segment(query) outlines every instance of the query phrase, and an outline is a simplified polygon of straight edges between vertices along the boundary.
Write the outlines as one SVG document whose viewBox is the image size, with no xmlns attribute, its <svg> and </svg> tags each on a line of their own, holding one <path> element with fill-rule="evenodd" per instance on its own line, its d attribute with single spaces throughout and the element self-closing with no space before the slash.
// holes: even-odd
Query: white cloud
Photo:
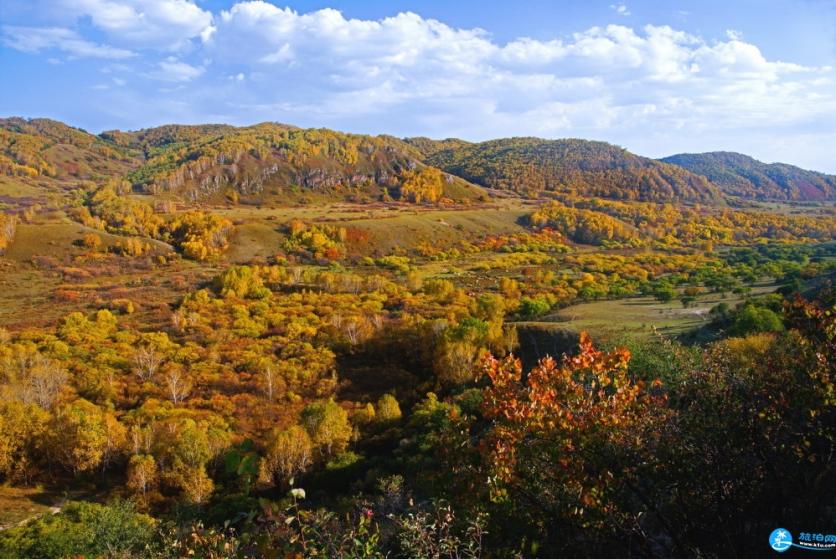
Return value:
<svg viewBox="0 0 836 559">
<path fill-rule="evenodd" d="M 732 29 L 728 29 L 727 31 L 726 29 L 726 37 L 731 40 L 734 41 L 741 41 L 743 40 L 743 36 L 741 32 L 737 30 Z"/>
<path fill-rule="evenodd" d="M 7 46 L 20 51 L 30 53 L 37 53 L 48 50 L 61 50 L 74 57 L 84 57 L 118 59 L 128 58 L 135 55 L 130 51 L 99 44 L 86 40 L 70 29 L 53 27 L 49 28 L 14 26 L 3 26 L 2 31 L 3 43 Z"/>
<path fill-rule="evenodd" d="M 164 60 L 159 62 L 157 66 L 158 70 L 150 74 L 151 77 L 159 80 L 173 82 L 187 82 L 201 76 L 205 72 L 205 68 L 191 65 L 181 61 L 174 57 L 169 57 Z"/>
<path fill-rule="evenodd" d="M 181 50 L 189 47 L 192 40 L 211 33 L 212 13 L 202 9 L 193 0 L 28 0 L 34 18 L 41 14 L 49 14 L 61 18 L 69 24 L 85 18 L 96 28 L 104 32 L 113 44 L 132 48 L 152 48 L 166 50 Z M 7 0 L 12 2 L 20 0 Z"/>
<path fill-rule="evenodd" d="M 630 11 L 624 3 L 618 4 L 611 4 L 610 7 L 613 10 L 618 14 L 623 16 L 627 16 L 631 15 Z"/>
<path fill-rule="evenodd" d="M 254 71 L 266 73 L 268 83 L 291 86 L 257 91 L 251 107 L 272 107 L 351 119 L 353 115 L 390 113 L 404 119 L 430 121 L 428 115 L 416 114 L 424 103 L 435 111 L 457 112 L 459 130 L 477 136 L 502 134 L 506 121 L 510 132 L 593 130 L 645 119 L 681 128 L 711 121 L 719 126 L 754 125 L 767 113 L 788 113 L 786 107 L 800 107 L 824 89 L 811 83 L 810 76 L 831 80 L 830 70 L 767 60 L 758 48 L 735 35 L 714 43 L 667 26 L 648 26 L 641 30 L 619 25 L 592 28 L 568 37 L 544 41 L 522 38 L 501 45 L 480 29 L 456 29 L 409 12 L 378 20 L 347 19 L 339 11 L 328 9 L 302 14 L 261 1 L 241 2 L 216 18 L 214 34 L 206 46 L 219 65 L 250 65 Z M 809 111 L 821 110 L 806 103 Z"/>
<path fill-rule="evenodd" d="M 289 63 L 293 61 L 294 56 L 290 48 L 289 43 L 285 43 L 275 51 L 260 58 L 259 61 L 267 64 L 282 63 Z"/>
</svg>

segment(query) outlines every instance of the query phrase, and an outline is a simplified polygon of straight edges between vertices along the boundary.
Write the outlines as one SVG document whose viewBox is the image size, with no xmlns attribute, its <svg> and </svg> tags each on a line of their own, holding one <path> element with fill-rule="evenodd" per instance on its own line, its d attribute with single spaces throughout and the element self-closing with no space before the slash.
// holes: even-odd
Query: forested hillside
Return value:
<svg viewBox="0 0 836 559">
<path fill-rule="evenodd" d="M 692 172 L 706 177 L 720 188 L 724 193 L 748 199 L 810 201 L 836 199 L 836 176 L 810 171 L 794 166 L 781 163 L 766 164 L 746 155 L 730 152 L 712 152 L 699 154 L 679 154 L 663 158 L 661 161 L 680 166 Z"/>
<path fill-rule="evenodd" d="M 325 199 L 428 202 L 449 201 L 463 202 L 484 199 L 486 194 L 477 184 L 494 190 L 495 195 L 508 194 L 534 198 L 573 195 L 630 201 L 722 204 L 724 194 L 752 200 L 816 201 L 836 198 L 836 177 L 783 164 L 766 164 L 741 154 L 725 152 L 674 155 L 658 161 L 639 156 L 609 143 L 573 139 L 514 138 L 472 143 L 456 139 L 440 140 L 347 134 L 325 129 L 305 129 L 270 122 L 242 128 L 225 125 L 170 125 L 136 131 L 107 131 L 97 136 L 49 119 L 12 118 L 0 119 L 0 172 L 7 175 L 63 181 L 77 179 L 97 181 L 111 176 L 126 180 L 136 192 L 180 199 L 189 203 L 212 201 L 267 203 L 276 200 L 312 203 L 308 193 Z"/>
<path fill-rule="evenodd" d="M 197 200 L 226 195 L 236 199 L 263 199 L 278 195 L 305 191 L 370 199 L 403 199 L 438 201 L 445 197 L 462 200 L 479 197 L 480 190 L 455 177 L 435 172 L 423 164 L 418 151 L 396 138 L 345 134 L 324 129 L 304 129 L 272 123 L 266 123 L 244 128 L 216 127 L 165 127 L 128 134 L 108 133 L 108 137 L 141 149 L 146 157 L 143 165 L 127 176 L 130 182 L 144 191 L 153 193 L 172 192 Z"/>
<path fill-rule="evenodd" d="M 485 197 L 481 189 L 457 177 L 440 172 L 422 163 L 423 155 L 413 147 L 393 137 L 344 134 L 324 129 L 304 129 L 272 123 L 240 128 L 224 125 L 171 125 L 131 132 L 108 131 L 96 136 L 52 120 L 11 118 L 0 120 L 0 169 L 4 174 L 34 178 L 99 180 L 109 177 L 124 179 L 136 192 L 180 199 L 192 204 L 213 201 L 264 203 L 277 199 L 305 201 L 305 193 L 336 200 L 402 200 L 411 202 L 468 201 Z"/>
<path fill-rule="evenodd" d="M 46 119 L 24 119 L 15 117 L 0 119 L 0 174 L 25 177 L 42 177 L 58 179 L 91 179 L 122 174 L 138 163 L 134 154 L 104 139 L 57 121 Z"/>
<path fill-rule="evenodd" d="M 469 144 L 449 140 L 435 143 L 420 139 L 407 139 L 425 153 L 427 163 L 486 187 L 513 191 L 525 196 L 540 196 L 554 192 L 628 200 L 664 202 L 677 201 L 716 203 L 720 201 L 720 193 L 709 181 L 682 168 L 635 155 L 622 148 L 607 143 L 573 139 L 559 140 L 546 140 L 535 138 L 512 138 Z"/>
</svg>

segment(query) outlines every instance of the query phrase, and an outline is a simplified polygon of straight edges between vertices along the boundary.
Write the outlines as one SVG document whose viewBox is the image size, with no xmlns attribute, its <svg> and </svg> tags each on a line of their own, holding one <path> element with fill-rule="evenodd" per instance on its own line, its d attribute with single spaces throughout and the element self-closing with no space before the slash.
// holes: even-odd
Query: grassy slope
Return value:
<svg viewBox="0 0 836 559">
<path fill-rule="evenodd" d="M 282 226 L 293 219 L 359 229 L 369 233 L 368 253 L 382 255 L 399 248 L 410 249 L 424 242 L 447 246 L 461 239 L 471 239 L 488 234 L 516 233 L 525 230 L 517 221 L 532 208 L 518 200 L 469 208 L 442 208 L 378 204 L 372 205 L 332 204 L 323 206 L 287 208 L 259 208 L 237 207 L 214 210 L 237 223 L 237 231 L 227 258 L 233 262 L 246 262 L 254 258 L 268 257 L 275 254 L 284 236 Z"/>
<path fill-rule="evenodd" d="M 50 512 L 51 507 L 55 506 L 56 496 L 45 492 L 38 487 L 14 487 L 0 486 L 0 530 L 14 526 L 28 519 Z"/>
<path fill-rule="evenodd" d="M 69 219 L 63 211 L 40 213 L 31 223 L 20 222 L 14 240 L 4 256 L 0 256 L 0 324 L 12 328 L 53 322 L 70 312 L 82 309 L 91 310 L 100 308 L 115 298 L 128 298 L 142 303 L 138 305 L 139 312 L 131 320 L 159 321 L 165 305 L 176 301 L 186 287 L 194 287 L 217 273 L 217 265 L 200 265 L 186 260 L 176 260 L 165 266 L 138 265 L 136 260 L 101 254 L 91 259 L 87 251 L 74 243 L 88 233 L 96 233 L 102 240 L 102 250 L 125 238 L 92 229 Z M 170 247 L 160 242 L 143 238 L 164 254 Z M 61 293 L 79 294 L 77 298 L 55 297 Z"/>
<path fill-rule="evenodd" d="M 587 331 L 595 338 L 605 341 L 626 334 L 649 336 L 655 331 L 670 337 L 705 326 L 709 320 L 708 312 L 714 305 L 723 302 L 733 306 L 742 301 L 742 296 L 729 294 L 724 297 L 717 293 L 708 293 L 698 297 L 696 301 L 688 308 L 684 308 L 680 302 L 676 300 L 664 304 L 651 297 L 645 297 L 582 303 L 564 308 L 541 319 L 544 322 L 553 322 L 576 331 Z M 773 284 L 758 284 L 752 290 L 751 295 L 758 295 L 774 291 L 777 286 Z"/>
</svg>

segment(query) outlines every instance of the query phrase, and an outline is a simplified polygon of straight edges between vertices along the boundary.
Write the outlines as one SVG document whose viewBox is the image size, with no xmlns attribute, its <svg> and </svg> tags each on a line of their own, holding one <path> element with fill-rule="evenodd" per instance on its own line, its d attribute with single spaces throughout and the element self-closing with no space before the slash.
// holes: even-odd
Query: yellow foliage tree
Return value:
<svg viewBox="0 0 836 559">
<path fill-rule="evenodd" d="M 434 167 L 425 167 L 419 171 L 409 171 L 403 174 L 403 181 L 400 188 L 401 198 L 403 200 L 418 203 L 427 202 L 434 203 L 439 201 L 443 195 L 444 179 L 444 174 L 438 169 Z"/>
<path fill-rule="evenodd" d="M 112 412 L 107 411 L 84 399 L 79 399 L 57 409 L 50 426 L 50 448 L 58 462 L 76 474 L 88 472 L 108 463 L 110 459 L 122 449 L 126 441 L 126 429 L 116 419 Z"/>
<path fill-rule="evenodd" d="M 295 425 L 274 435 L 267 447 L 265 456 L 260 464 L 260 477 L 261 481 L 272 484 L 276 477 L 280 477 L 283 482 L 287 482 L 295 476 L 307 470 L 312 461 L 313 444 L 307 431 L 300 426 Z"/>
</svg>

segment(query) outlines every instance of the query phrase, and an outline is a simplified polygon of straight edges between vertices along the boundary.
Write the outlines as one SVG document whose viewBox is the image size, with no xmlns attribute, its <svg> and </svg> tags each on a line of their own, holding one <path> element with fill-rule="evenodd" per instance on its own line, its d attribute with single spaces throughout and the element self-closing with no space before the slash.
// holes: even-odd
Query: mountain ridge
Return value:
<svg viewBox="0 0 836 559">
<path fill-rule="evenodd" d="M 698 153 L 680 153 L 660 159 L 669 163 L 678 165 L 691 171 L 705 176 L 729 195 L 762 200 L 836 200 L 836 176 L 809 170 L 783 163 L 764 163 L 750 156 L 736 152 L 721 151 Z"/>
<path fill-rule="evenodd" d="M 699 154 L 678 154 L 658 159 L 647 158 L 608 142 L 571 138 L 553 140 L 525 136 L 474 142 L 453 138 L 441 139 L 345 133 L 325 128 L 305 128 L 270 121 L 242 127 L 218 123 L 189 125 L 169 124 L 130 131 L 106 130 L 97 135 L 50 118 L 0 118 L 0 172 L 10 175 L 102 181 L 113 177 L 125 181 L 138 193 L 177 195 L 193 201 L 221 198 L 262 203 L 272 196 L 303 199 L 306 192 L 353 199 L 431 201 L 485 199 L 489 192 L 537 199 L 573 195 L 631 201 L 702 203 L 721 206 L 729 196 L 757 200 L 818 201 L 836 199 L 836 177 L 781 163 L 768 164 L 735 152 L 710 152 Z"/>
<path fill-rule="evenodd" d="M 721 193 L 706 179 L 680 167 L 637 155 L 623 148 L 605 142 L 577 139 L 546 140 L 532 137 L 515 137 L 475 143 L 459 143 L 455 140 L 446 140 L 432 144 L 423 139 L 412 140 L 424 150 L 427 163 L 486 187 L 511 190 L 521 195 L 536 196 L 555 194 L 575 194 L 616 199 L 661 202 L 683 201 L 688 202 L 721 203 Z"/>
</svg>

